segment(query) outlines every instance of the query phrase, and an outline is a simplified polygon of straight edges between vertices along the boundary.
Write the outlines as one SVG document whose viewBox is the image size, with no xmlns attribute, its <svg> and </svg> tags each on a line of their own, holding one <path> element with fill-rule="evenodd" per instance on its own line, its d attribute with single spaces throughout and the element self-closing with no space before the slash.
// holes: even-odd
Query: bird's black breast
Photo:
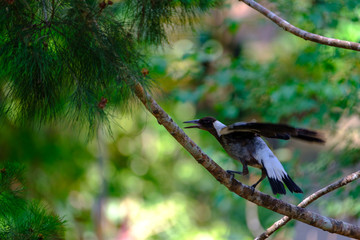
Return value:
<svg viewBox="0 0 360 240">
<path fill-rule="evenodd" d="M 251 166 L 261 168 L 261 166 L 257 160 L 253 158 L 253 154 L 252 154 L 255 150 L 256 146 L 255 145 L 255 138 L 258 138 L 257 137 L 254 133 L 242 132 L 240 133 L 233 133 L 220 136 L 220 142 L 228 154 L 233 158 L 243 163 L 245 163 Z"/>
</svg>

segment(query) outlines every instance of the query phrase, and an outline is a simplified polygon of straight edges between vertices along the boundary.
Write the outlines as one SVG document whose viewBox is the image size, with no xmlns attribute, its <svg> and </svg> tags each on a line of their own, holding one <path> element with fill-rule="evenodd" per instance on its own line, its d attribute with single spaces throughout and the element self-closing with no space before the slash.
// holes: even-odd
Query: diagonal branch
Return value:
<svg viewBox="0 0 360 240">
<path fill-rule="evenodd" d="M 360 51 L 360 45 L 359 43 L 342 40 L 331 38 L 325 37 L 317 34 L 311 33 L 296 27 L 292 25 L 285 20 L 275 14 L 268 9 L 253 0 L 238 0 L 243 2 L 252 8 L 259 12 L 279 26 L 285 30 L 303 39 L 311 41 L 330 46 Z"/>
<path fill-rule="evenodd" d="M 360 178 L 360 170 L 358 171 L 353 173 L 327 186 L 321 189 L 304 199 L 298 206 L 303 208 L 307 206 L 319 198 L 328 193 L 347 184 Z M 292 219 L 287 216 L 284 216 L 283 218 L 276 222 L 263 233 L 256 238 L 254 239 L 257 240 L 263 240 L 267 238 L 272 234 L 278 229 L 286 224 Z"/>
<path fill-rule="evenodd" d="M 297 206 L 279 200 L 255 190 L 254 193 L 252 188 L 239 182 L 235 179 L 230 180 L 230 175 L 202 151 L 184 132 L 171 118 L 157 103 L 143 88 L 139 83 L 128 80 L 127 82 L 128 86 L 134 89 L 136 95 L 144 105 L 148 111 L 152 113 L 157 120 L 159 124 L 163 125 L 170 134 L 194 157 L 196 161 L 207 169 L 217 180 L 231 191 L 244 198 L 258 205 L 283 215 L 285 215 L 305 223 L 329 232 L 360 239 L 360 226 L 353 225 L 345 222 L 326 217 Z"/>
</svg>

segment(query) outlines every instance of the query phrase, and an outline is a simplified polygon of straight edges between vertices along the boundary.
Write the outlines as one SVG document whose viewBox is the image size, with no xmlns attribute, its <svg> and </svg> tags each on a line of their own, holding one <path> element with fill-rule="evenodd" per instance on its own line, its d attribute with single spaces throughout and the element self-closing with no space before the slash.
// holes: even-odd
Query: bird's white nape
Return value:
<svg viewBox="0 0 360 240">
<path fill-rule="evenodd" d="M 220 132 L 224 127 L 225 129 L 226 125 L 217 120 L 213 122 L 213 125 L 215 129 L 216 130 L 219 137 L 221 136 Z"/>
</svg>

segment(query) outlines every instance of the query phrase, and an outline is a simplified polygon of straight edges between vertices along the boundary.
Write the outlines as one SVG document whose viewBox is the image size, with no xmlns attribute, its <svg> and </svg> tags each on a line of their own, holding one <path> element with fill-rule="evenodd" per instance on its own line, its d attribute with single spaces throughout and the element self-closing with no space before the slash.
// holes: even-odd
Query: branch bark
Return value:
<svg viewBox="0 0 360 240">
<path fill-rule="evenodd" d="M 260 4 L 252 0 L 238 0 L 243 2 L 255 10 L 259 12 L 279 26 L 285 30 L 301 38 L 318 43 L 330 46 L 358 51 L 360 51 L 360 45 L 359 43 L 342 40 L 331 38 L 325 37 L 317 34 L 311 33 L 296 27 L 292 25 L 285 20 L 269 10 Z"/>
<path fill-rule="evenodd" d="M 304 208 L 316 200 L 324 195 L 345 185 L 360 178 L 360 170 L 358 171 L 353 173 L 327 186 L 321 189 L 304 199 L 298 206 Z M 292 219 L 287 216 L 284 216 L 283 218 L 276 222 L 263 233 L 262 234 L 255 238 L 255 240 L 262 240 L 266 239 L 277 230 L 288 223 L 288 222 Z"/>
<path fill-rule="evenodd" d="M 217 180 L 231 191 L 244 198 L 258 205 L 273 211 L 329 232 L 360 239 L 360 227 L 341 221 L 326 217 L 321 215 L 271 197 L 256 190 L 252 193 L 253 190 L 248 186 L 241 183 L 233 178 L 230 182 L 230 175 L 200 149 L 156 102 L 143 88 L 140 84 L 129 81 L 128 85 L 134 89 L 136 95 L 144 105 L 149 112 L 152 113 L 157 120 L 159 124 L 163 125 L 170 134 L 194 157 L 196 161 L 207 169 Z"/>
</svg>

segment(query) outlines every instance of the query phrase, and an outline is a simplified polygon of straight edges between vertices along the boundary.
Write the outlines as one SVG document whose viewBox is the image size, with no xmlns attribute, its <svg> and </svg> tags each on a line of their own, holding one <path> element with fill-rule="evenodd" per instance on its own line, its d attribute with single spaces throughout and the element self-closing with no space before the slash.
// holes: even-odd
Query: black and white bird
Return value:
<svg viewBox="0 0 360 240">
<path fill-rule="evenodd" d="M 232 158 L 241 162 L 243 166 L 243 172 L 227 170 L 230 174 L 238 173 L 236 174 L 248 175 L 248 165 L 262 170 L 261 178 L 251 186 L 254 188 L 267 176 L 274 194 L 287 194 L 283 182 L 291 192 L 300 193 L 304 193 L 301 189 L 289 176 L 280 162 L 260 136 L 271 138 L 275 138 L 287 140 L 292 137 L 310 142 L 321 143 L 325 142 L 319 133 L 315 131 L 299 128 L 295 128 L 285 124 L 260 123 L 252 122 L 238 122 L 227 126 L 219 121 L 212 117 L 205 117 L 200 119 L 183 122 L 186 123 L 194 123 L 195 125 L 184 128 L 197 128 L 205 130 L 211 133 L 220 143 L 226 151 Z"/>
</svg>

